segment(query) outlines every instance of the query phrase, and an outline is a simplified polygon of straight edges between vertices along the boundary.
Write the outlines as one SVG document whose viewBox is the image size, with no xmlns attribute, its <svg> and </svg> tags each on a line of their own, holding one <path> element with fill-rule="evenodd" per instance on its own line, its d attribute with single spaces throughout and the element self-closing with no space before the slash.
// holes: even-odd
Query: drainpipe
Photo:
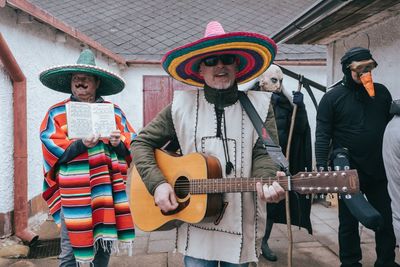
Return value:
<svg viewBox="0 0 400 267">
<path fill-rule="evenodd" d="M 32 244 L 40 237 L 28 229 L 28 215 L 27 182 L 28 178 L 27 171 L 27 123 L 26 84 L 26 79 L 1 33 L 0 34 L 0 59 L 2 62 L 12 81 L 13 87 L 13 113 L 14 151 L 13 155 L 14 165 L 14 227 L 15 235 L 25 242 Z"/>
</svg>

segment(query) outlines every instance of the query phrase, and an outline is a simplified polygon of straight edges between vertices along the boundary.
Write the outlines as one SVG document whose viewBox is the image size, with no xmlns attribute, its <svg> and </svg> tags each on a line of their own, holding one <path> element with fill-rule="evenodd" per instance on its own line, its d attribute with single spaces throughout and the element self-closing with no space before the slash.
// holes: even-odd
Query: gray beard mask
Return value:
<svg viewBox="0 0 400 267">
<path fill-rule="evenodd" d="M 291 92 L 286 91 L 283 85 L 283 73 L 279 66 L 272 64 L 259 78 L 259 83 L 260 91 L 270 92 L 275 93 L 282 93 L 289 101 L 292 105 L 293 105 Z"/>
<path fill-rule="evenodd" d="M 262 91 L 270 92 L 274 92 L 278 93 L 282 91 L 282 86 L 283 74 L 281 69 L 276 65 L 272 64 L 260 77 L 260 83 L 259 83 L 261 92 Z"/>
</svg>

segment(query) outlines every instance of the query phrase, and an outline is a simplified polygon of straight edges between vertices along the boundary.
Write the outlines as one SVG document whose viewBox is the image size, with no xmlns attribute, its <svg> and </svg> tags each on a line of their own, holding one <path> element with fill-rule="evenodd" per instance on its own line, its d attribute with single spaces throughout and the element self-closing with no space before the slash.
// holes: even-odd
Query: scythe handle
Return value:
<svg viewBox="0 0 400 267">
<path fill-rule="evenodd" d="M 286 195 L 285 205 L 286 211 L 287 226 L 288 236 L 288 240 L 289 246 L 287 259 L 288 261 L 288 267 L 292 267 L 292 258 L 293 244 L 293 240 L 291 226 L 291 221 L 289 193 L 287 190 Z M 298 106 L 294 104 L 291 120 L 286 150 L 286 159 L 289 161 L 290 151 L 292 137 L 297 111 Z M 297 91 L 300 92 L 302 87 L 302 83 L 303 77 L 304 76 L 300 75 L 299 80 L 298 87 Z M 290 166 L 290 162 L 289 162 L 289 166 Z"/>
</svg>

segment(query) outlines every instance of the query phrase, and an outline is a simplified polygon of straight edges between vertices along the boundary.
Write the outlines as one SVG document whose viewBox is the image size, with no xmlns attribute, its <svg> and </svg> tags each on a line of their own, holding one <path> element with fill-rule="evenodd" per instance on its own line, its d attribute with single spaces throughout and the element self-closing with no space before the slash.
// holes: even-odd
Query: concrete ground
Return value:
<svg viewBox="0 0 400 267">
<path fill-rule="evenodd" d="M 312 206 L 312 220 L 314 235 L 308 235 L 305 230 L 300 230 L 296 227 L 292 227 L 294 245 L 293 248 L 293 259 L 292 266 L 300 267 L 307 266 L 314 266 L 335 267 L 339 266 L 337 234 L 338 226 L 337 209 L 333 207 L 327 207 L 317 203 Z M 137 230 L 137 235 L 134 246 L 134 252 L 133 256 L 121 255 L 112 256 L 109 266 L 114 267 L 135 266 L 142 267 L 164 267 L 168 266 L 179 267 L 183 266 L 182 261 L 182 256 L 178 253 L 174 253 L 175 239 L 175 231 L 159 232 L 155 232 L 147 233 Z M 287 256 L 288 246 L 286 225 L 275 224 L 272 231 L 269 243 L 271 249 L 275 251 L 278 257 L 278 262 L 269 262 L 261 257 L 258 266 L 263 267 L 287 266 Z M 362 262 L 363 266 L 373 266 L 375 259 L 375 252 L 374 235 L 372 231 L 361 227 L 360 229 L 362 242 L 363 260 Z M 58 262 L 56 257 L 40 259 L 6 259 L 0 258 L 0 266 L 21 267 L 29 266 L 54 267 L 58 266 Z M 50 238 L 57 235 L 57 229 L 52 224 L 43 225 L 39 232 L 41 238 Z M 397 261 L 400 262 L 400 257 L 397 249 Z"/>
</svg>

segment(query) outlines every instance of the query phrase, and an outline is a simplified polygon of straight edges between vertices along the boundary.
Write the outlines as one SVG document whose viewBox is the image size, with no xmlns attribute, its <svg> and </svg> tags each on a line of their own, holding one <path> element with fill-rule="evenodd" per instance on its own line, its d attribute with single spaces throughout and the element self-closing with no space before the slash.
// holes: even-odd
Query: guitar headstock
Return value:
<svg viewBox="0 0 400 267">
<path fill-rule="evenodd" d="M 295 191 L 301 194 L 320 193 L 346 193 L 350 194 L 359 192 L 359 183 L 357 170 L 352 170 L 335 171 L 317 172 L 300 172 L 293 176 L 292 177 L 292 186 L 291 190 Z"/>
</svg>

